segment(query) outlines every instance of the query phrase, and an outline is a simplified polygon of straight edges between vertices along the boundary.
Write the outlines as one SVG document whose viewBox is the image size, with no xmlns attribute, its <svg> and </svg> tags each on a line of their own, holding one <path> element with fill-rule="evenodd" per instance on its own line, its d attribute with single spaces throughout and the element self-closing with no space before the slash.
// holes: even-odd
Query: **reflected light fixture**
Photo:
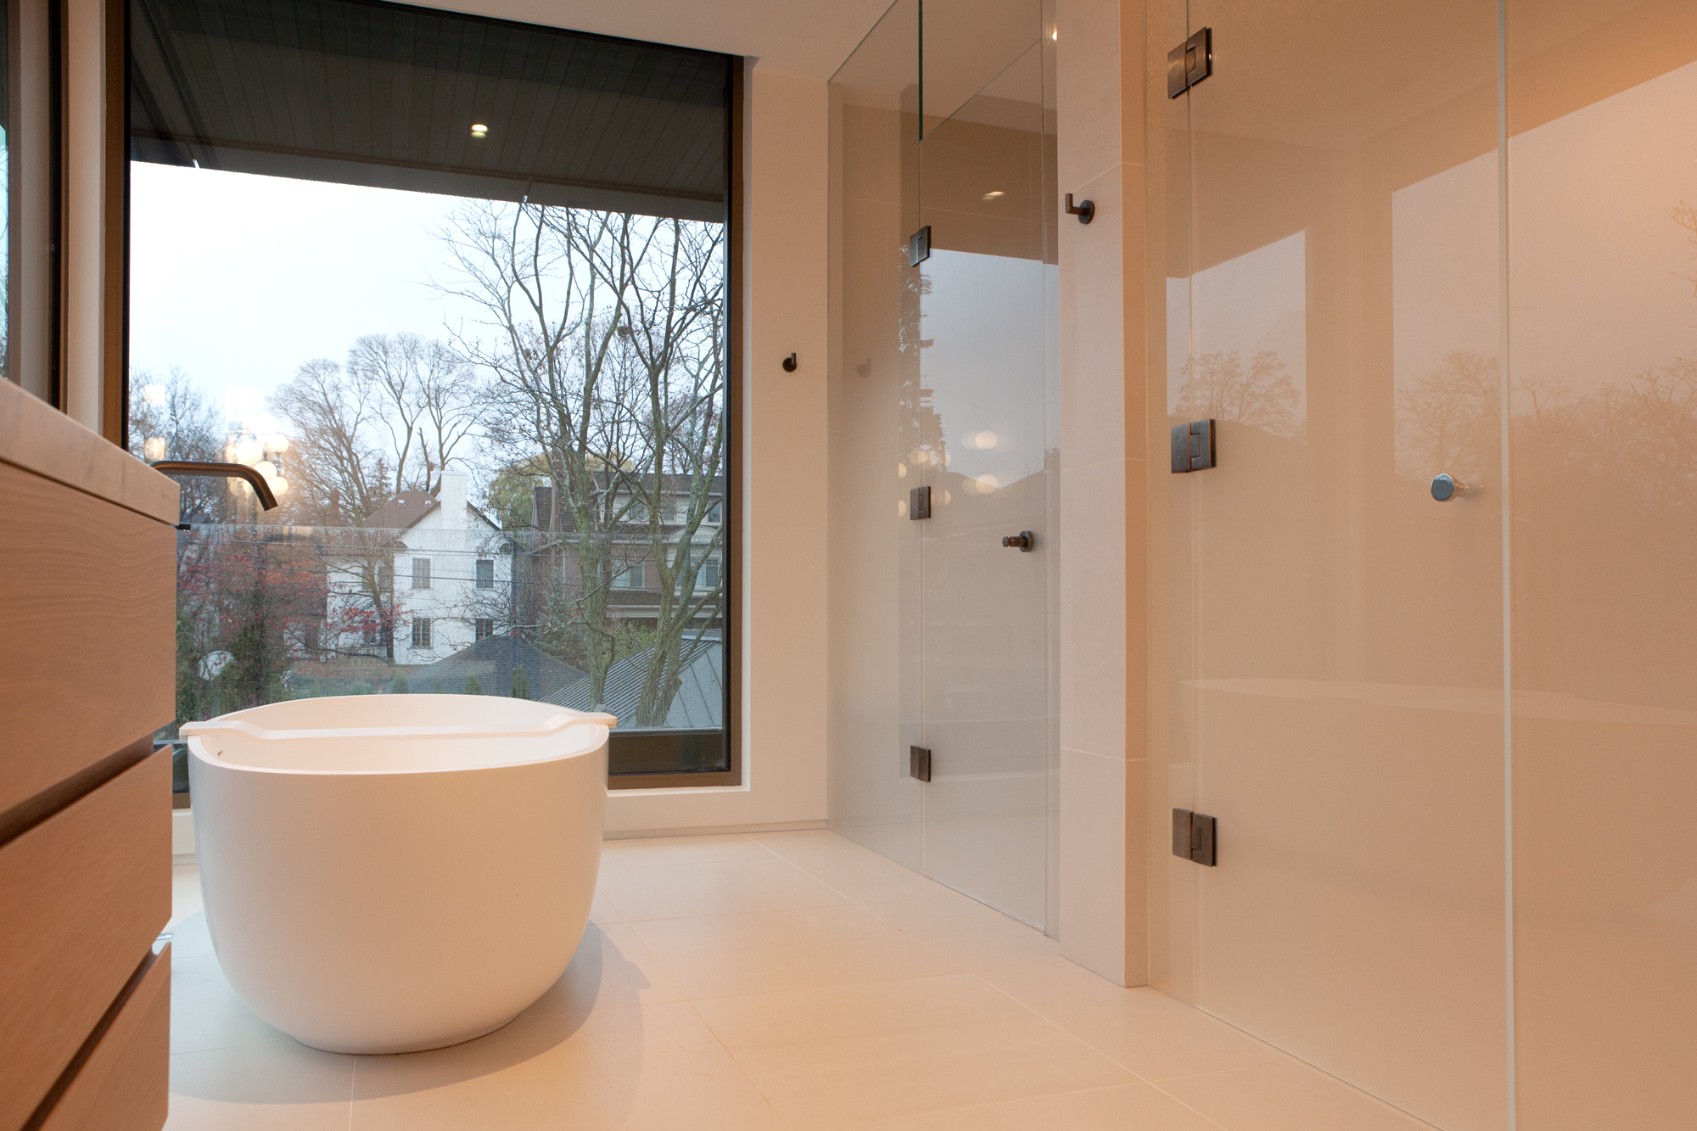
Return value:
<svg viewBox="0 0 1697 1131">
<path fill-rule="evenodd" d="M 985 201 L 991 201 L 1000 199 L 1006 195 L 1004 191 L 1000 190 L 992 190 L 982 195 L 981 199 Z"/>
<path fill-rule="evenodd" d="M 1058 41 L 1058 28 L 1056 28 L 1051 30 L 1051 34 L 1050 37 L 1051 41 Z"/>
<path fill-rule="evenodd" d="M 473 123 L 470 128 L 471 136 L 476 139 L 482 139 L 487 137 L 490 128 L 485 124 L 481 123 Z"/>
</svg>

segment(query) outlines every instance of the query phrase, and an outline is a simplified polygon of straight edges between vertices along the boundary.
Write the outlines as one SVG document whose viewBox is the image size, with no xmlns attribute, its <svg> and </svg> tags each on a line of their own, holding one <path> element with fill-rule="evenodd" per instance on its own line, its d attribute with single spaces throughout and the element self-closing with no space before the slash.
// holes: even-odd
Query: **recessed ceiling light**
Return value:
<svg viewBox="0 0 1697 1131">
<path fill-rule="evenodd" d="M 487 137 L 490 128 L 485 124 L 477 123 L 471 125 L 470 130 L 472 138 L 481 139 Z"/>
<path fill-rule="evenodd" d="M 1004 191 L 1000 190 L 993 190 L 984 194 L 981 199 L 985 201 L 990 201 L 1000 199 L 1006 195 Z"/>
</svg>

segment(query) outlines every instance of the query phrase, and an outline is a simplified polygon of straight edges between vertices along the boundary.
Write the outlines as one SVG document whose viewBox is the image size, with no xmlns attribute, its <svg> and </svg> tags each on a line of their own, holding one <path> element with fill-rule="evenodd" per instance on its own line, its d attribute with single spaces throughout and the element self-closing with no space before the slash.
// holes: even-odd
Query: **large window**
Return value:
<svg viewBox="0 0 1697 1131">
<path fill-rule="evenodd" d="M 610 755 L 617 785 L 734 782 L 727 673 L 729 516 L 730 149 L 735 59 L 362 0 L 131 0 L 130 448 L 145 459 L 239 460 L 270 477 L 282 506 L 263 513 L 244 484 L 186 479 L 180 548 L 178 719 L 187 721 L 286 697 L 381 692 L 515 695 L 620 716 Z"/>
</svg>

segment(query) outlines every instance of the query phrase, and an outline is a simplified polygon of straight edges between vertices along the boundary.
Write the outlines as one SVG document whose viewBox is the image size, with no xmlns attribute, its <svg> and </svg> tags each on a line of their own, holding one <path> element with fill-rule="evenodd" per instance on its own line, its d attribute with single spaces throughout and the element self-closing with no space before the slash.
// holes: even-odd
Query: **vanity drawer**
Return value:
<svg viewBox="0 0 1697 1131">
<path fill-rule="evenodd" d="M 168 751 L 158 751 L 0 847 L 0 973 L 0 1128 L 20 1127 L 40 1105 L 152 951 L 170 915 L 170 767 Z"/>
<path fill-rule="evenodd" d="M 40 1131 L 78 1131 L 95 1127 L 105 1131 L 153 1131 L 161 1126 L 167 1117 L 168 1093 L 170 954 L 168 946 L 164 952 L 151 958 L 88 1055 L 40 1125 Z"/>
<path fill-rule="evenodd" d="M 6 626 L 6 646 L 0 649 L 0 687 L 5 688 L 8 748 L 5 773 L 0 775 L 0 815 L 54 788 L 67 789 L 76 775 L 144 739 L 172 718 L 175 672 L 175 528 L 8 463 L 0 462 L 0 528 L 6 531 L 6 553 L 0 556 L 0 622 Z"/>
</svg>

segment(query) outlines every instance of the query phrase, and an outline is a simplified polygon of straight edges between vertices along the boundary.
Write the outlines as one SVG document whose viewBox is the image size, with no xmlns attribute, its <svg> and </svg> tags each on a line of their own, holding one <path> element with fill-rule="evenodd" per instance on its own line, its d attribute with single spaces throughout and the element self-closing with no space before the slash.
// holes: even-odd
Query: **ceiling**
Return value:
<svg viewBox="0 0 1697 1131">
<path fill-rule="evenodd" d="M 888 0 L 615 0 L 422 0 L 424 6 L 752 57 L 762 71 L 827 80 L 889 6 Z"/>
</svg>

